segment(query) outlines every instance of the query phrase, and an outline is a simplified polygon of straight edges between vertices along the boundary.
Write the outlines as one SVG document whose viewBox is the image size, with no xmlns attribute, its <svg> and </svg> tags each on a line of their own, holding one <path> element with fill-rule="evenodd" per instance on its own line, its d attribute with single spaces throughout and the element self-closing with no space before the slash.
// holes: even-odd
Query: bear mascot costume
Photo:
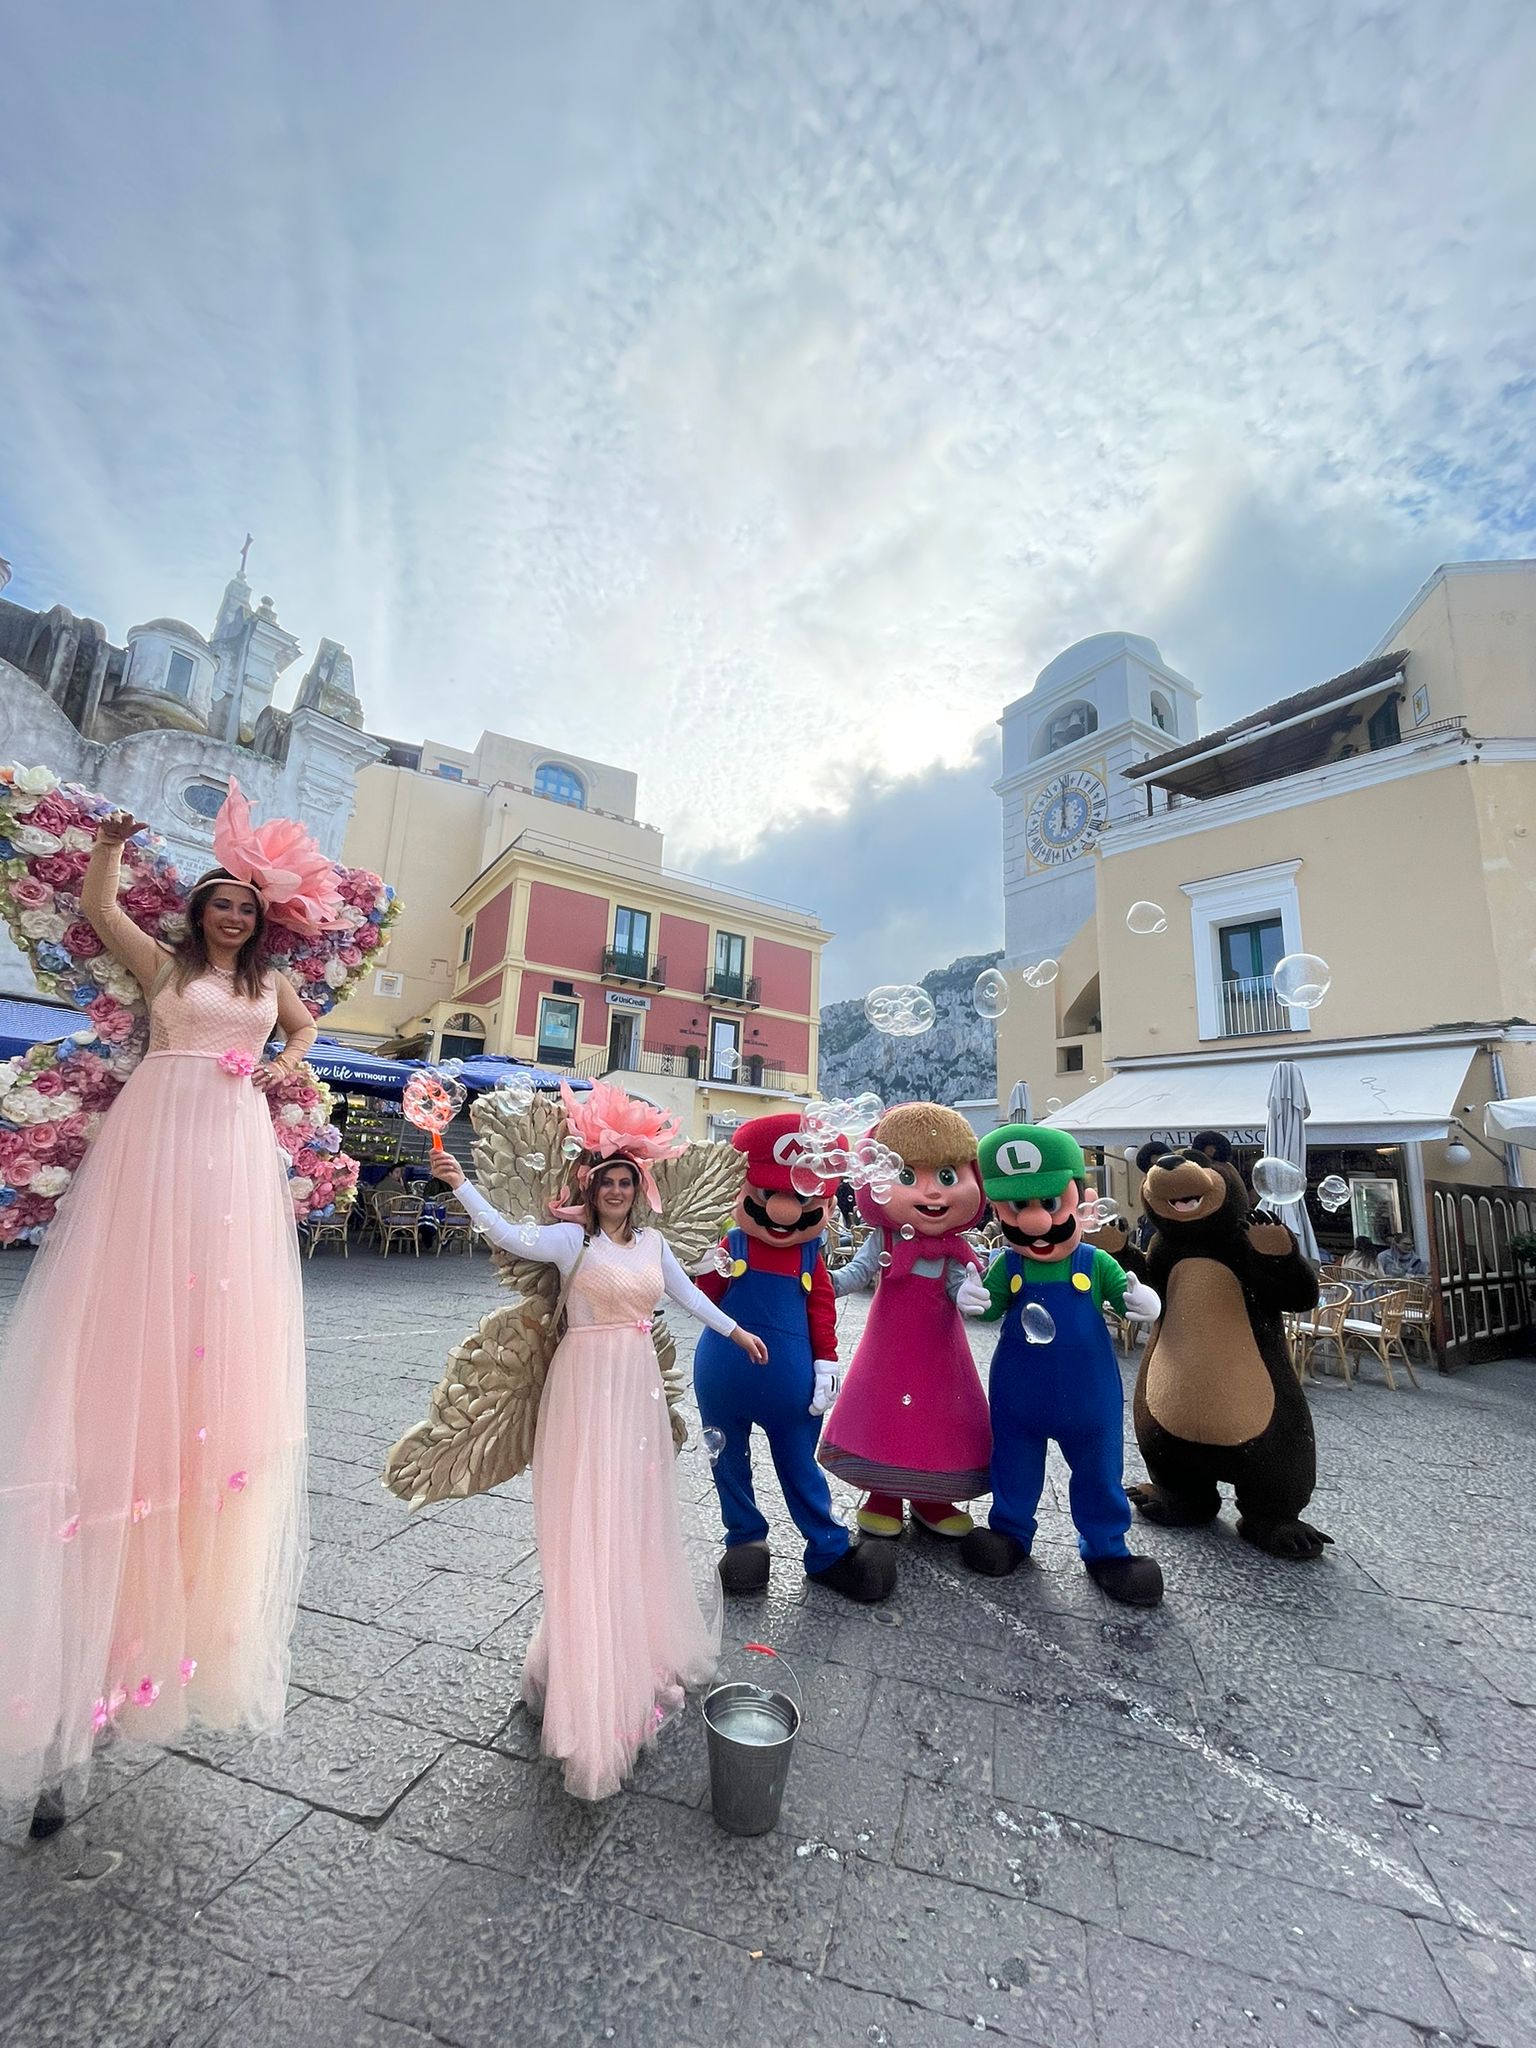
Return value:
<svg viewBox="0 0 1536 2048">
<path fill-rule="evenodd" d="M 1125 1538 L 1133 1517 L 1123 1482 L 1123 1386 L 1103 1314 L 1106 1303 L 1119 1314 L 1149 1322 L 1158 1312 L 1158 1298 L 1105 1251 L 1085 1243 L 1087 1167 L 1078 1141 L 1060 1129 L 1013 1124 L 986 1134 L 979 1147 L 983 1185 L 1007 1245 L 988 1269 L 982 1302 L 965 1292 L 962 1309 L 1003 1323 L 990 1374 L 992 1506 L 988 1528 L 975 1530 L 961 1545 L 962 1562 L 988 1577 L 1010 1574 L 1031 1552 L 1050 1439 L 1058 1444 L 1070 1470 L 1069 1503 L 1084 1567 L 1105 1595 L 1123 1604 L 1149 1606 L 1161 1601 L 1164 1583 L 1157 1561 L 1131 1555 Z"/>
<path fill-rule="evenodd" d="M 736 1129 L 731 1144 L 746 1157 L 745 1181 L 732 1228 L 697 1279 L 701 1290 L 768 1346 L 768 1363 L 757 1367 L 731 1342 L 705 1330 L 698 1337 L 694 1363 L 695 1388 L 707 1441 L 719 1435 L 712 1469 L 727 1533 L 719 1573 L 727 1593 L 761 1592 L 770 1577 L 768 1526 L 756 1502 L 751 1469 L 751 1434 L 755 1425 L 765 1435 L 790 1515 L 805 1539 L 804 1566 L 807 1577 L 855 1601 L 882 1601 L 895 1587 L 895 1559 L 889 1546 L 856 1544 L 832 1512 L 829 1484 L 816 1458 L 821 1419 L 838 1391 L 835 1301 L 821 1248 L 836 1173 L 803 1196 L 792 1183 L 810 1179 L 799 1115 L 791 1112 L 752 1119 Z"/>
<path fill-rule="evenodd" d="M 885 1112 L 870 1135 L 896 1152 L 902 1163 L 893 1186 L 879 1197 L 866 1185 L 858 1193 L 859 1212 L 871 1229 L 856 1255 L 832 1277 L 838 1298 L 862 1287 L 875 1289 L 869 1316 L 818 1454 L 823 1465 L 843 1482 L 868 1491 L 858 1522 L 865 1534 L 893 1538 L 902 1533 L 904 1502 L 911 1500 L 915 1521 L 937 1535 L 961 1539 L 973 1529 L 972 1519 L 958 1504 L 987 1491 L 990 1445 L 987 1401 L 955 1302 L 963 1282 L 982 1262 L 962 1233 L 975 1223 L 983 1208 L 974 1130 L 957 1111 L 930 1103 L 908 1103 Z"/>
<path fill-rule="evenodd" d="M 1210 1523 L 1220 1512 L 1220 1484 L 1233 1486 L 1242 1537 L 1279 1558 L 1315 1559 L 1332 1539 L 1301 1518 L 1316 1484 L 1315 1440 L 1307 1401 L 1290 1359 L 1281 1313 L 1309 1309 L 1318 1301 L 1318 1278 L 1286 1225 L 1252 1213 L 1249 1196 L 1224 1136 L 1201 1132 L 1187 1148 L 1144 1145 L 1136 1162 L 1144 1174 L 1143 1205 L 1157 1228 L 1145 1257 L 1147 1276 L 1164 1305 L 1143 1357 L 1134 1397 L 1135 1434 L 1150 1480 L 1129 1493 L 1144 1518 L 1168 1527 Z"/>
</svg>

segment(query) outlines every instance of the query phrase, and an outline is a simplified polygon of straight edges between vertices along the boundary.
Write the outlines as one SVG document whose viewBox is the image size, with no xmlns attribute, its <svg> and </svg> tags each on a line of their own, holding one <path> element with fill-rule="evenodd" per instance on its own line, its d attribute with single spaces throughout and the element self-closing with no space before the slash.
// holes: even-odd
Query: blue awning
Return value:
<svg viewBox="0 0 1536 2048">
<path fill-rule="evenodd" d="M 473 1093 L 484 1092 L 505 1084 L 514 1077 L 522 1077 L 537 1090 L 554 1092 L 564 1080 L 575 1092 L 589 1090 L 592 1084 L 589 1079 L 578 1079 L 574 1075 L 527 1064 L 504 1056 L 481 1055 L 464 1062 L 457 1075 Z"/>
<path fill-rule="evenodd" d="M 399 1097 L 411 1076 L 429 1062 L 392 1060 L 320 1037 L 307 1056 L 307 1063 L 328 1085 L 388 1097 Z M 504 1084 L 515 1075 L 524 1076 L 536 1090 L 554 1091 L 565 1078 L 577 1091 L 589 1089 L 592 1082 L 498 1056 L 481 1056 L 462 1065 L 458 1074 L 472 1094 L 482 1093 Z"/>
<path fill-rule="evenodd" d="M 0 1057 L 10 1058 L 24 1053 L 37 1043 L 53 1043 L 82 1030 L 91 1031 L 91 1020 L 79 1010 L 31 1001 L 0 999 Z"/>
</svg>

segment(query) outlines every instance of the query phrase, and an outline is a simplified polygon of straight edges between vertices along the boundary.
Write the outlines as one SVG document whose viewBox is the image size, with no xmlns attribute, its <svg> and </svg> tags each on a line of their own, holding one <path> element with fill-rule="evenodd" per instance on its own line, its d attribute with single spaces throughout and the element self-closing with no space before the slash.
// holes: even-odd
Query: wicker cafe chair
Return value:
<svg viewBox="0 0 1536 2048">
<path fill-rule="evenodd" d="M 345 1257 L 349 1257 L 349 1237 L 347 1216 L 343 1214 L 308 1225 L 308 1245 L 307 1258 L 312 1259 L 317 1248 L 323 1242 L 340 1243 Z"/>
<path fill-rule="evenodd" d="M 1414 1387 L 1420 1386 L 1403 1338 L 1403 1323 L 1407 1302 L 1406 1288 L 1399 1286 L 1385 1288 L 1368 1296 L 1364 1294 L 1351 1303 L 1343 1325 L 1345 1349 L 1375 1356 L 1382 1365 L 1388 1389 L 1397 1390 L 1392 1367 L 1393 1352 L 1400 1359 Z"/>
<path fill-rule="evenodd" d="M 392 1243 L 397 1239 L 409 1239 L 416 1256 L 420 1256 L 421 1245 L 420 1234 L 425 1203 L 422 1197 L 394 1195 L 378 1203 L 377 1212 L 383 1255 L 387 1258 Z"/>
<path fill-rule="evenodd" d="M 456 1205 L 444 1214 L 437 1227 L 434 1256 L 440 1256 L 445 1248 L 461 1254 L 474 1252 L 476 1233 L 472 1219 Z"/>
<path fill-rule="evenodd" d="M 1344 1324 L 1353 1304 L 1346 1296 L 1331 1304 L 1319 1304 L 1310 1311 L 1287 1319 L 1292 1345 L 1293 1364 L 1302 1382 L 1316 1376 L 1313 1367 L 1314 1355 L 1321 1344 L 1330 1344 L 1338 1359 L 1340 1371 L 1347 1384 L 1352 1384 L 1348 1355 L 1344 1339 Z"/>
<path fill-rule="evenodd" d="M 1401 1333 L 1405 1351 L 1410 1344 L 1422 1344 L 1424 1361 L 1429 1364 L 1434 1358 L 1433 1302 L 1431 1284 L 1427 1279 L 1410 1279 L 1400 1283 L 1405 1297 Z"/>
</svg>

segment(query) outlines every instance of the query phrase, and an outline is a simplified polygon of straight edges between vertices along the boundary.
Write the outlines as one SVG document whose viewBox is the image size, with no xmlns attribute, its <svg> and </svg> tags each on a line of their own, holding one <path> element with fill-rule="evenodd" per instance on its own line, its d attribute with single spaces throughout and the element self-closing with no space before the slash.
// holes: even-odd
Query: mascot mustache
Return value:
<svg viewBox="0 0 1536 2048">
<path fill-rule="evenodd" d="M 762 1228 L 774 1232 L 793 1231 L 809 1228 L 820 1223 L 825 1212 L 823 1204 L 803 1207 L 798 1222 L 787 1226 L 776 1223 L 770 1216 L 765 1206 L 748 1194 L 743 1200 L 743 1206 L 748 1216 Z"/>
<path fill-rule="evenodd" d="M 1043 1242 L 1054 1245 L 1066 1242 L 1075 1233 L 1079 1218 L 1074 1210 L 1065 1220 L 1045 1232 L 1025 1233 L 998 1218 L 999 1226 L 1004 1237 L 1014 1246 L 1023 1249 L 1035 1249 Z"/>
</svg>

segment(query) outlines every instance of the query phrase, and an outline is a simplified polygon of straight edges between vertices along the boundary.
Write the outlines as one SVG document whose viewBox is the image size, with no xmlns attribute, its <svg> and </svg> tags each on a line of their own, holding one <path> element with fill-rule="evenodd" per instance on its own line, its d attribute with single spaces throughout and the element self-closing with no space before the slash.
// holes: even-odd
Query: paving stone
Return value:
<svg viewBox="0 0 1536 2048">
<path fill-rule="evenodd" d="M 879 1680 L 859 1746 L 859 1755 L 883 1760 L 892 1771 L 942 1784 L 963 1785 L 983 1791 L 991 1790 L 996 1711 L 985 1703 L 890 1679 Z"/>
<path fill-rule="evenodd" d="M 669 1720 L 659 1732 L 655 1741 L 640 1751 L 628 1788 L 637 1793 L 691 1807 L 699 1805 L 709 1793 L 709 1773 L 706 1739 L 698 1703 L 690 1701 L 685 1711 Z M 521 1710 L 513 1719 L 510 1745 L 499 1736 L 497 1746 L 509 1754 L 537 1754 L 538 1726 Z M 531 1742 L 532 1748 L 520 1751 L 517 1745 Z M 800 1749 L 808 1745 L 797 1743 L 796 1765 Z"/>
<path fill-rule="evenodd" d="M 301 1589 L 301 1606 L 362 1622 L 374 1622 L 428 1584 L 433 1574 L 407 1558 L 393 1556 L 389 1545 L 376 1552 L 358 1553 L 336 1546 L 325 1546 L 312 1552 Z"/>
<path fill-rule="evenodd" d="M 797 1841 L 820 1841 L 846 1854 L 876 1860 L 890 1860 L 901 1812 L 903 1780 L 881 1759 L 843 1755 L 801 1738 L 797 1743 L 785 1790 L 778 1832 Z"/>
<path fill-rule="evenodd" d="M 529 1600 L 529 1588 L 459 1572 L 437 1572 L 381 1617 L 388 1626 L 418 1637 L 466 1649 L 475 1649 L 492 1636 Z M 418 1568 L 411 1565 L 402 1568 L 413 1572 Z"/>
<path fill-rule="evenodd" d="M 120 1852 L 123 1862 L 93 1886 L 115 1902 L 184 1926 L 220 1892 L 305 1818 L 306 1809 L 294 1800 L 173 1756 L 73 1823 L 33 1854 L 38 1864 L 50 1868 L 61 1883 L 104 1851 Z"/>
<path fill-rule="evenodd" d="M 292 1641 L 294 1682 L 308 1691 L 350 1701 L 376 1686 L 383 1674 L 418 1648 L 417 1639 L 320 1612 L 306 1609 L 299 1614 Z"/>
<path fill-rule="evenodd" d="M 307 1461 L 307 1484 L 311 1494 L 323 1494 L 345 1499 L 355 1497 L 363 1487 L 376 1489 L 381 1487 L 380 1472 L 373 1465 L 350 1459 L 319 1454 L 312 1448 Z"/>
<path fill-rule="evenodd" d="M 1266 1790 L 1249 1785 L 1242 1777 L 1210 1772 L 1200 1784 L 1200 1801 L 1208 1823 L 1199 1846 L 1214 1860 L 1330 1890 L 1419 1915 L 1447 1915 L 1405 1810 L 1387 1799 L 1346 1792 L 1273 1773 L 1260 1773 Z M 1317 1817 L 1312 1823 L 1288 1801 Z"/>
<path fill-rule="evenodd" d="M 1208 1766 L 1176 1750 L 1122 1738 L 1099 1728 L 1061 1724 L 1038 1714 L 1002 1711 L 997 1715 L 996 1792 L 1017 1805 L 1047 1810 L 1101 1828 L 1172 1847 L 1200 1849 L 1205 1835 L 1201 1789 Z"/>
<path fill-rule="evenodd" d="M 1536 1954 L 1528 1949 L 1426 1922 L 1423 1931 L 1424 1942 L 1473 2039 L 1482 2048 L 1529 2048 L 1536 2035 Z"/>
<path fill-rule="evenodd" d="M 589 1898 L 572 1899 L 517 1879 L 475 1871 L 447 1880 L 358 1993 L 363 2006 L 408 2021 L 430 2013 L 435 2036 L 474 2048 L 529 2048 L 531 2015 L 536 2015 L 538 2048 L 586 2048 L 611 2038 L 621 2048 L 716 2048 L 737 2038 L 735 2023 L 747 1976 L 755 1966 L 740 1949 Z M 647 1888 L 654 1891 L 658 1873 L 647 1873 Z"/>
<path fill-rule="evenodd" d="M 893 1860 L 901 1867 L 992 1890 L 1004 1897 L 1024 1900 L 1085 1920 L 1115 1927 L 1119 1919 L 1111 1836 L 1068 1818 L 967 1792 L 947 1790 L 911 1780 L 907 1786 Z"/>
<path fill-rule="evenodd" d="M 754 1965 L 749 1977 L 745 2003 L 732 2038 L 749 2048 L 873 2048 L 973 2048 L 978 2037 L 973 2022 L 945 2017 L 914 2004 L 872 1993 L 765 1960 Z"/>
<path fill-rule="evenodd" d="M 534 1549 L 532 1535 L 519 1535 L 512 1540 L 458 1523 L 444 1515 L 427 1520 L 415 1520 L 394 1538 L 389 1553 L 392 1558 L 406 1558 L 433 1571 L 464 1572 L 489 1581 L 500 1580 L 523 1563 Z"/>
<path fill-rule="evenodd" d="M 1405 1685 L 1429 1726 L 1424 1740 L 1442 1747 L 1449 1757 L 1471 1757 L 1488 1763 L 1528 1765 L 1536 1751 L 1536 1709 L 1444 1692 L 1409 1679 Z"/>
<path fill-rule="evenodd" d="M 445 1738 L 357 1706 L 311 1697 L 289 1712 L 280 1736 L 257 1739 L 202 1735 L 186 1738 L 181 1746 L 217 1769 L 345 1815 L 363 1819 L 382 1817 L 446 1748 Z"/>
<path fill-rule="evenodd" d="M 410 1845 L 325 1813 L 313 1813 L 201 1913 L 199 1933 L 223 1950 L 317 1992 L 345 1995 L 356 1988 L 450 1872 L 449 1864 Z"/>
<path fill-rule="evenodd" d="M 512 1497 L 502 1488 L 491 1493 L 439 1504 L 432 1515 L 432 1521 L 438 1528 L 471 1531 L 493 1538 L 508 1552 L 526 1555 L 535 1545 L 535 1526 L 531 1499 Z"/>
<path fill-rule="evenodd" d="M 311 1503 L 311 1533 L 314 1540 L 362 1551 L 374 1551 L 398 1535 L 397 1519 L 381 1504 L 320 1493 L 313 1497 Z"/>
<path fill-rule="evenodd" d="M 1113 1852 L 1126 1932 L 1202 1960 L 1284 1981 L 1390 2013 L 1423 2027 L 1455 2027 L 1458 2018 L 1429 1962 L 1415 1922 L 1402 1914 L 1304 1886 L 1219 1866 L 1139 1842 L 1120 1841 Z"/>
<path fill-rule="evenodd" d="M 435 1643 L 413 1644 L 409 1653 L 368 1688 L 369 1708 L 436 1731 L 463 1742 L 487 1743 L 503 1728 L 517 1702 L 517 1673 L 502 1659 Z"/>
<path fill-rule="evenodd" d="M 590 1898 L 626 1905 L 788 1963 L 814 1969 L 821 1961 L 841 1890 L 846 1858 L 821 1843 L 807 1847 L 782 1830 L 748 1840 L 723 1833 L 708 1813 L 652 1799 L 627 1799 L 592 1863 L 583 1888 Z M 665 1885 L 655 1883 L 656 1871 L 669 1873 Z"/>
<path fill-rule="evenodd" d="M 571 1888 L 581 1880 L 597 1846 L 613 1825 L 612 1802 L 588 1803 L 567 1796 L 559 1770 L 549 1763 L 518 1760 L 456 1745 L 420 1781 L 390 1816 L 385 1832 L 393 1838 L 459 1861 L 487 1865 L 554 1887 Z"/>
<path fill-rule="evenodd" d="M 798 1654 L 792 1662 L 793 1675 L 801 1690 L 804 1706 L 804 1729 L 821 1747 L 853 1754 L 857 1751 L 866 1724 L 875 1687 L 874 1674 Z"/>
<path fill-rule="evenodd" d="M 431 2048 L 432 2036 L 406 2024 L 379 2018 L 350 2003 L 304 1991 L 278 1978 L 268 1978 L 214 2038 L 213 2048 Z"/>
<path fill-rule="evenodd" d="M 918 1874 L 855 1861 L 848 1867 L 824 1974 L 867 1990 L 887 1993 L 973 2023 L 979 2019 L 1006 2036 L 1058 2048 L 1090 2048 L 1095 2040 L 1087 1983 L 1084 1929 L 1079 1922 L 1021 1901 Z"/>
<path fill-rule="evenodd" d="M 1452 1917 L 1471 1927 L 1516 1940 L 1524 1947 L 1536 1949 L 1536 1831 L 1504 1826 L 1459 1815 L 1418 1811 L 1403 1815 L 1403 1830 L 1452 1909 Z"/>
</svg>

